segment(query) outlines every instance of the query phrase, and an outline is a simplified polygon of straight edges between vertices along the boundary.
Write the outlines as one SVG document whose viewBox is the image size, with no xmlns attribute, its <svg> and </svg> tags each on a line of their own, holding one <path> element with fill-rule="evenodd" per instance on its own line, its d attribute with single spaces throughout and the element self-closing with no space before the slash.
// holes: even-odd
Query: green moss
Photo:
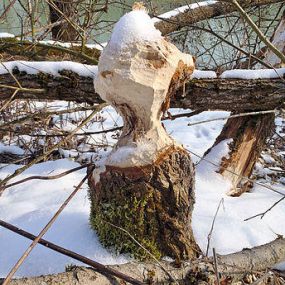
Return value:
<svg viewBox="0 0 285 285">
<path fill-rule="evenodd" d="M 132 195 L 128 195 L 126 189 L 118 189 L 120 198 L 116 197 L 112 197 L 107 203 L 97 203 L 96 205 L 92 204 L 90 220 L 91 226 L 97 233 L 101 242 L 104 246 L 114 248 L 117 253 L 127 253 L 136 259 L 143 260 L 150 259 L 150 255 L 129 236 L 128 233 L 134 237 L 137 241 L 157 258 L 161 258 L 161 253 L 158 247 L 158 242 L 155 238 L 156 236 L 155 232 L 157 228 L 156 221 L 153 215 L 149 215 L 151 210 L 148 204 L 150 194 L 142 198 L 144 199 L 139 199 Z"/>
</svg>

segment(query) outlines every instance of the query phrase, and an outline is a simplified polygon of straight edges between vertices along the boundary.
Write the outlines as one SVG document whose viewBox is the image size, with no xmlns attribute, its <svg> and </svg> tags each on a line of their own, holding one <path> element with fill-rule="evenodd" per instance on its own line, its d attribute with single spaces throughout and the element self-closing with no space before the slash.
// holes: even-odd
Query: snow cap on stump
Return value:
<svg viewBox="0 0 285 285">
<path fill-rule="evenodd" d="M 151 164 L 157 160 L 159 155 L 170 147 L 179 146 L 166 132 L 160 121 L 163 114 L 169 107 L 170 96 L 177 86 L 182 85 L 186 79 L 189 79 L 194 69 L 194 65 L 192 56 L 181 52 L 172 44 L 164 39 L 154 25 L 144 8 L 140 9 L 141 4 L 135 4 L 135 9 L 122 17 L 115 26 L 110 41 L 100 56 L 98 67 L 98 75 L 95 79 L 95 89 L 105 101 L 109 102 L 122 116 L 124 121 L 124 126 L 122 134 L 117 144 L 105 163 L 110 166 L 125 167 L 142 166 Z"/>
</svg>

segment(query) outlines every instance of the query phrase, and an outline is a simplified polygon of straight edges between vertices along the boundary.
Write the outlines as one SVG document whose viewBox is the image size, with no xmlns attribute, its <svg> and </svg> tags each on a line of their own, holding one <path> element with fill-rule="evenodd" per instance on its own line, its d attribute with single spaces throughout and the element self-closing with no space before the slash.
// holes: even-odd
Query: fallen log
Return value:
<svg viewBox="0 0 285 285">
<path fill-rule="evenodd" d="M 155 23 L 155 27 L 161 31 L 163 35 L 171 33 L 181 29 L 184 27 L 191 25 L 204 20 L 228 14 L 237 11 L 237 7 L 229 2 L 231 1 L 209 1 L 210 3 L 206 4 L 202 2 L 197 4 L 195 8 L 191 8 L 191 4 L 182 12 L 176 12 L 174 16 L 169 17 L 162 15 L 156 17 L 162 21 L 160 21 Z M 272 4 L 283 2 L 282 0 L 240 0 L 239 3 L 243 8 L 247 8 Z"/>
<path fill-rule="evenodd" d="M 105 266 L 111 270 L 118 271 L 146 284 L 172 284 L 169 279 L 169 274 L 177 281 L 181 284 L 194 284 L 189 282 L 195 280 L 198 284 L 216 284 L 214 268 L 213 267 L 213 260 L 211 259 L 200 259 L 184 262 L 178 267 L 173 263 L 164 261 L 160 262 L 162 267 L 155 262 L 143 263 L 133 261 L 125 264 Z M 245 273 L 256 273 L 262 274 L 262 271 L 269 269 L 276 264 L 285 260 L 285 238 L 278 238 L 273 241 L 264 245 L 258 246 L 251 249 L 245 249 L 240 252 L 226 255 L 219 255 L 217 259 L 218 265 L 218 271 L 222 278 L 232 281 L 240 279 Z M 122 284 L 119 279 L 106 274 L 100 273 L 92 268 L 80 267 L 75 266 L 68 272 L 43 276 L 15 279 L 11 281 L 10 285 L 30 285 L 55 284 L 68 285 L 72 284 L 83 285 L 101 285 Z M 47 243 L 40 243 L 43 245 L 50 245 Z M 207 283 L 198 283 L 202 280 Z M 0 279 L 0 284 L 2 284 L 3 279 Z"/>
<path fill-rule="evenodd" d="M 197 110 L 223 110 L 241 112 L 249 110 L 269 110 L 281 107 L 285 100 L 285 88 L 284 79 L 254 79 L 250 80 L 240 79 L 224 79 L 217 78 L 213 79 L 192 79 L 186 83 L 185 88 L 181 87 L 175 90 L 174 95 L 171 100 L 171 107 L 182 108 L 189 108 Z M 22 87 L 27 89 L 18 92 L 13 99 L 55 100 L 74 101 L 80 103 L 85 102 L 91 104 L 103 103 L 103 101 L 95 91 L 94 93 L 93 78 L 80 76 L 72 72 L 67 71 L 62 73 L 65 76 L 59 77 L 39 73 L 35 75 L 23 74 L 15 74 Z M 1 84 L 7 87 L 0 87 L 0 101 L 9 99 L 12 95 L 13 91 L 8 86 L 18 87 L 10 74 L 1 74 L 0 79 Z M 42 93 L 35 93 L 32 89 L 43 89 Z"/>
</svg>

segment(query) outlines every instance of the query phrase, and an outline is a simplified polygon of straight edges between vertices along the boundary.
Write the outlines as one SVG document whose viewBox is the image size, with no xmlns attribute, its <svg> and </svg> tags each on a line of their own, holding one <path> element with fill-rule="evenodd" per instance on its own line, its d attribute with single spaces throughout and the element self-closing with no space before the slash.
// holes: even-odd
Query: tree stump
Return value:
<svg viewBox="0 0 285 285">
<path fill-rule="evenodd" d="M 109 246 L 114 246 L 117 251 L 123 253 L 131 253 L 139 259 L 149 258 L 148 253 L 133 241 L 127 233 L 113 226 L 121 227 L 129 233 L 145 248 L 158 258 L 165 256 L 169 256 L 180 259 L 196 256 L 199 251 L 194 240 L 191 225 L 191 217 L 194 201 L 194 167 L 188 154 L 183 149 L 173 148 L 166 151 L 154 164 L 142 167 L 122 168 L 107 166 L 105 171 L 100 176 L 100 182 L 96 184 L 90 181 L 90 197 L 92 202 L 91 213 L 91 225 L 97 232 L 102 244 Z"/>
<path fill-rule="evenodd" d="M 189 55 L 181 53 L 177 48 L 162 37 L 159 31 L 155 29 L 148 15 L 142 10 L 136 10 L 125 15 L 115 26 L 111 39 L 100 58 L 98 66 L 98 75 L 95 80 L 95 88 L 102 98 L 111 104 L 123 116 L 124 124 L 122 134 L 113 150 L 109 155 L 101 172 L 95 171 L 93 176 L 89 179 L 91 206 L 90 224 L 96 231 L 102 243 L 106 246 L 115 248 L 119 253 L 129 253 L 138 259 L 147 259 L 152 257 L 147 251 L 158 258 L 164 256 L 169 256 L 179 260 L 198 256 L 199 249 L 194 240 L 191 228 L 191 217 L 194 201 L 194 168 L 189 154 L 167 134 L 161 122 L 161 118 L 169 107 L 171 97 L 175 89 L 189 79 L 194 69 L 193 58 Z"/>
</svg>

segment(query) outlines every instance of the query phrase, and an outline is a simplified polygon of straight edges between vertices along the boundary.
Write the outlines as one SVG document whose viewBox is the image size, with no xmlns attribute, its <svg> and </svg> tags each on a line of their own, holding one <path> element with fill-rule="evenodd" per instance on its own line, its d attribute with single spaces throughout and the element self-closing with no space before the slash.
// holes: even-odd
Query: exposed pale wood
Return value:
<svg viewBox="0 0 285 285">
<path fill-rule="evenodd" d="M 171 101 L 171 107 L 188 108 L 199 110 L 224 110 L 242 112 L 248 110 L 268 110 L 281 107 L 285 100 L 285 85 L 283 79 L 244 80 L 234 79 L 195 79 L 186 84 L 185 94 L 182 88 L 177 89 Z M 93 78 L 81 77 L 71 72 L 63 72 L 64 77 L 58 77 L 48 76 L 44 74 L 32 75 L 22 74 L 14 75 L 21 83 L 23 87 L 35 89 L 45 89 L 46 93 L 36 94 L 32 92 L 18 92 L 15 99 L 55 100 L 60 100 L 92 103 L 103 103 L 102 99 L 94 91 L 93 82 Z M 16 86 L 14 79 L 8 74 L 0 75 L 0 82 L 5 85 Z M 11 90 L 4 88 L 0 88 L 0 100 L 8 100 L 12 94 Z"/>
<path fill-rule="evenodd" d="M 215 145 L 226 139 L 231 139 L 233 140 L 230 146 L 229 158 L 224 157 L 221 162 L 220 173 L 232 183 L 232 188 L 228 194 L 232 196 L 238 196 L 251 189 L 252 184 L 242 177 L 250 177 L 256 162 L 260 156 L 261 151 L 264 149 L 267 139 L 274 129 L 274 122 L 275 114 L 266 114 L 252 117 L 244 117 L 229 119 L 218 138 L 216 140 Z M 233 172 L 240 175 L 240 177 L 231 173 Z"/>
</svg>

